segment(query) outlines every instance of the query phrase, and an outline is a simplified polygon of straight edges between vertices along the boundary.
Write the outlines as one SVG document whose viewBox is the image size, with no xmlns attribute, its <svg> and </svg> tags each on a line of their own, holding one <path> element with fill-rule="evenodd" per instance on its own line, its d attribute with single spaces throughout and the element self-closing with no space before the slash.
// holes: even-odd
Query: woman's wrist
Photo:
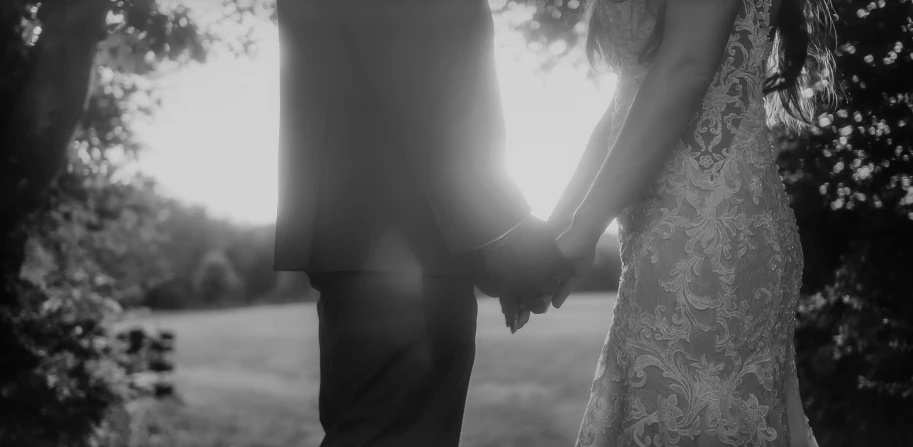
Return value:
<svg viewBox="0 0 913 447">
<path fill-rule="evenodd" d="M 607 225 L 600 225 L 595 219 L 586 219 L 579 216 L 575 216 L 566 232 L 568 238 L 582 245 L 596 244 L 604 232 Z"/>
<path fill-rule="evenodd" d="M 554 232 L 556 236 L 560 235 L 570 228 L 572 221 L 572 217 L 558 216 L 552 215 L 547 222 L 548 227 Z"/>
</svg>

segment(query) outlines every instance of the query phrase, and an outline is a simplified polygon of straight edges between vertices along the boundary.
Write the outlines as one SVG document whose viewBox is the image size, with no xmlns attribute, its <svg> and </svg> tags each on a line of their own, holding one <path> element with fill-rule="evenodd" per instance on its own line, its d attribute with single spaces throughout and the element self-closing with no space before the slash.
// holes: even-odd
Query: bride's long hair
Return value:
<svg viewBox="0 0 913 447">
<path fill-rule="evenodd" d="M 819 104 L 832 102 L 836 96 L 834 82 L 834 57 L 830 48 L 833 44 L 834 24 L 834 12 L 831 0 L 783 0 L 776 18 L 775 34 L 773 38 L 773 49 L 768 62 L 768 77 L 764 85 L 768 123 L 772 125 L 781 125 L 796 130 L 812 125 L 815 111 Z M 606 41 L 606 25 L 601 19 L 601 5 L 610 2 L 622 2 L 631 0 L 588 0 L 585 14 L 587 26 L 586 51 L 590 64 L 597 67 L 597 61 L 605 57 L 606 46 L 612 44 Z M 654 57 L 662 41 L 667 0 L 646 0 L 656 15 L 656 26 L 640 56 L 642 62 Z"/>
</svg>

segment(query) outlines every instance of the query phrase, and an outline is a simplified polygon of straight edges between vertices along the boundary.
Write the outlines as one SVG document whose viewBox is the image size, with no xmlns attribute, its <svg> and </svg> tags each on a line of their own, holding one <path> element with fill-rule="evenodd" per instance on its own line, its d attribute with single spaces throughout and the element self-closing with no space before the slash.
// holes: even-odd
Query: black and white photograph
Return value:
<svg viewBox="0 0 913 447">
<path fill-rule="evenodd" d="M 913 447 L 913 0 L 0 0 L 0 447 Z"/>
</svg>

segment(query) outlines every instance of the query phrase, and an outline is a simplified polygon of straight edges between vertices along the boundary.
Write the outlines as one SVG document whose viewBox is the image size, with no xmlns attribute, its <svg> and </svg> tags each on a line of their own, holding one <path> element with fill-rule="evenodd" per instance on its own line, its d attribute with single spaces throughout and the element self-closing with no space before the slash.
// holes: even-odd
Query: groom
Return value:
<svg viewBox="0 0 913 447">
<path fill-rule="evenodd" d="M 321 295 L 318 304 L 321 381 L 319 401 L 320 421 L 326 433 L 322 446 L 457 446 L 475 349 L 476 305 L 473 283 L 490 295 L 500 297 L 509 325 L 521 307 L 540 313 L 548 306 L 540 297 L 566 276 L 569 266 L 555 246 L 552 232 L 528 213 L 529 209 L 502 166 L 504 127 L 493 56 L 491 14 L 486 0 L 277 0 L 281 46 L 281 94 L 280 200 L 276 234 L 275 269 L 305 271 Z"/>
</svg>

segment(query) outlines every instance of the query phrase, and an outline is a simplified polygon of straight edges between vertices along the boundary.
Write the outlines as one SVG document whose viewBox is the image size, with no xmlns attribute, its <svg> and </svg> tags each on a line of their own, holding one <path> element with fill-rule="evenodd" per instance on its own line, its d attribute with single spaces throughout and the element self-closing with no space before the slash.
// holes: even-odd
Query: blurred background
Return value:
<svg viewBox="0 0 913 447">
<path fill-rule="evenodd" d="M 0 7 L 0 270 L 0 446 L 317 446 L 322 436 L 317 416 L 316 296 L 303 274 L 272 272 L 278 132 L 278 41 L 273 0 L 5 0 Z M 816 114 L 816 128 L 801 136 L 780 135 L 780 163 L 801 229 L 806 262 L 797 336 L 798 365 L 806 412 L 822 446 L 913 445 L 913 255 L 913 1 L 834 0 L 840 99 L 836 108 Z M 573 445 L 600 348 L 610 325 L 620 267 L 614 223 L 600 242 L 597 262 L 583 286 L 562 310 L 536 318 L 516 336 L 505 330 L 497 301 L 480 296 L 478 354 L 466 413 L 463 446 L 536 446 Z M 614 92 L 615 77 L 593 73 L 582 52 L 581 1 L 492 0 L 497 62 L 508 129 L 508 168 L 538 217 L 546 219 L 572 173 L 593 128 Z"/>
</svg>

